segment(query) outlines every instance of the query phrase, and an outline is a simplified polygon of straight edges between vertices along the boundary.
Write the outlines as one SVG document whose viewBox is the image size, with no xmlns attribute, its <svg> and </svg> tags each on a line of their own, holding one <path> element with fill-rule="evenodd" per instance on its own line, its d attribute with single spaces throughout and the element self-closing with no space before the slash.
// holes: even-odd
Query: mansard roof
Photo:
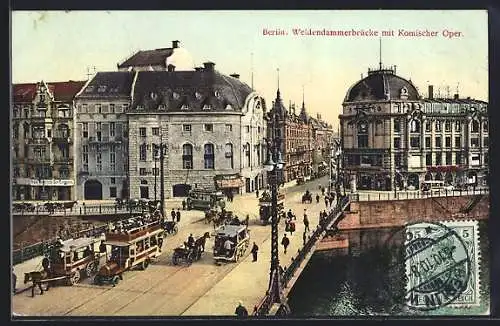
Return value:
<svg viewBox="0 0 500 326">
<path fill-rule="evenodd" d="M 204 107 L 210 106 L 209 111 L 223 111 L 230 110 L 241 111 L 245 103 L 246 98 L 253 91 L 250 87 L 236 78 L 224 75 L 214 70 L 201 69 L 197 71 L 139 71 L 137 77 L 134 87 L 133 100 L 131 107 L 131 112 L 140 111 L 162 111 L 173 112 L 177 111 L 182 112 L 204 111 Z"/>
<path fill-rule="evenodd" d="M 90 82 L 85 87 L 82 91 L 76 98 L 79 99 L 95 99 L 102 98 L 125 97 L 130 97 L 133 80 L 134 76 L 134 72 L 112 71 L 114 72 L 98 72 Z"/>
</svg>

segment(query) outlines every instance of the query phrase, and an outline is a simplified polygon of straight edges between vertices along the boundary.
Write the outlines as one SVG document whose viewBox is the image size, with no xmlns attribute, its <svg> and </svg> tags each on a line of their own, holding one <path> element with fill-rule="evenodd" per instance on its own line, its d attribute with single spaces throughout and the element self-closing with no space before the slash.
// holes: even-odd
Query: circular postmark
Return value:
<svg viewBox="0 0 500 326">
<path fill-rule="evenodd" d="M 404 276 L 406 282 L 405 303 L 410 308 L 424 311 L 436 309 L 452 303 L 467 287 L 471 271 L 471 264 L 468 251 L 463 241 L 455 231 L 441 223 L 431 222 L 407 224 L 404 229 Z"/>
</svg>

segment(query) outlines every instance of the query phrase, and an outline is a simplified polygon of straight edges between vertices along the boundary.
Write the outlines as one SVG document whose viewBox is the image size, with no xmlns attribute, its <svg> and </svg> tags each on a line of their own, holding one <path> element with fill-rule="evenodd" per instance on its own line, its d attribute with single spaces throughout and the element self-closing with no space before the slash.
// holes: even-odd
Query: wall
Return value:
<svg viewBox="0 0 500 326">
<path fill-rule="evenodd" d="M 432 221 L 459 219 L 485 219 L 489 218 L 489 196 L 483 194 L 481 199 L 469 213 L 465 214 L 458 212 L 472 200 L 474 196 L 461 196 L 403 200 L 360 202 L 352 202 L 350 206 L 350 211 L 345 213 L 345 217 L 338 225 L 339 229 L 344 230 L 363 228 L 369 228 L 386 227 L 402 225 L 407 222 Z"/>
</svg>

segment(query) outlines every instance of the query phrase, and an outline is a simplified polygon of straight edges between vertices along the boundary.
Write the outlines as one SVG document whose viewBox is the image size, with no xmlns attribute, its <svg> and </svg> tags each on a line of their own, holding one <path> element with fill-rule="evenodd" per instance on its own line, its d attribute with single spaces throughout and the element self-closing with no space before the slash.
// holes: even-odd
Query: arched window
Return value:
<svg viewBox="0 0 500 326">
<path fill-rule="evenodd" d="M 58 126 L 57 131 L 56 138 L 68 138 L 69 136 L 69 129 L 68 125 L 64 124 L 62 124 Z"/>
<path fill-rule="evenodd" d="M 416 120 L 417 119 L 412 119 L 410 122 L 410 132 L 420 132 L 420 121 Z"/>
<path fill-rule="evenodd" d="M 357 128 L 358 148 L 364 148 L 368 147 L 368 125 L 366 121 L 361 121 L 360 123 L 359 121 Z"/>
<path fill-rule="evenodd" d="M 142 161 L 146 161 L 147 155 L 147 148 L 146 144 L 141 144 L 139 147 L 139 153 L 140 155 L 139 160 Z"/>
<path fill-rule="evenodd" d="M 214 150 L 214 145 L 212 144 L 205 144 L 204 147 L 204 168 L 207 169 L 213 169 L 215 168 Z"/>
<path fill-rule="evenodd" d="M 477 120 L 473 120 L 472 123 L 472 132 L 479 132 L 479 122 Z"/>
<path fill-rule="evenodd" d="M 250 144 L 248 143 L 247 142 L 244 146 L 244 152 L 245 162 L 245 166 L 243 167 L 250 167 Z"/>
<path fill-rule="evenodd" d="M 183 147 L 183 154 L 182 158 L 183 162 L 183 169 L 193 169 L 193 146 L 190 144 L 184 144 Z"/>
<path fill-rule="evenodd" d="M 228 166 L 232 169 L 234 168 L 233 151 L 233 146 L 231 143 L 227 143 L 225 146 L 225 156 L 228 161 Z"/>
</svg>

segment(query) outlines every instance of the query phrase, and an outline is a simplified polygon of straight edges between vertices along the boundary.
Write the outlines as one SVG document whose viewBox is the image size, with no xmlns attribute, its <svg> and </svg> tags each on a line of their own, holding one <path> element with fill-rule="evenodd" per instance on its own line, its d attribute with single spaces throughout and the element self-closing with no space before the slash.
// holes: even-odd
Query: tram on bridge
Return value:
<svg viewBox="0 0 500 326">
<path fill-rule="evenodd" d="M 94 283 L 98 285 L 109 283 L 115 286 L 122 277 L 123 272 L 138 267 L 144 271 L 153 260 L 160 256 L 163 242 L 164 232 L 161 219 L 157 216 L 153 216 L 146 214 L 145 216 L 137 217 L 115 223 L 105 234 L 106 239 L 101 246 L 101 251 L 106 253 L 106 264 L 101 267 L 94 279 Z"/>
</svg>

